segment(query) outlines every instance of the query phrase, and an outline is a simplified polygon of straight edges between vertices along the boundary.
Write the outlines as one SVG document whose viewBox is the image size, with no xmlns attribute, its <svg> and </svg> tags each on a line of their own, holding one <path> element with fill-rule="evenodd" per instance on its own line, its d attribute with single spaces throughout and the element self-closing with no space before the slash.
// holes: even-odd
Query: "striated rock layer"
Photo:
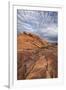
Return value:
<svg viewBox="0 0 66 90">
<path fill-rule="evenodd" d="M 58 65 L 57 50 L 57 44 L 52 44 L 43 39 L 42 39 L 38 36 L 34 34 L 23 32 L 24 33 L 20 33 L 17 37 L 17 78 L 18 80 L 31 79 L 35 79 L 50 78 L 57 78 L 58 76 Z"/>
</svg>

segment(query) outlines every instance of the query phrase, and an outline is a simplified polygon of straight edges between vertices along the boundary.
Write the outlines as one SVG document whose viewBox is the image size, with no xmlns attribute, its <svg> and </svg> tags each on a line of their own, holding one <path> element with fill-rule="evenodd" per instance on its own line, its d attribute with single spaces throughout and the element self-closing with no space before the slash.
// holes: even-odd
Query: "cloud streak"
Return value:
<svg viewBox="0 0 66 90">
<path fill-rule="evenodd" d="M 42 38 L 44 38 L 48 40 L 50 42 L 57 42 L 58 38 L 58 12 L 50 11 L 40 11 L 26 10 L 18 9 L 17 12 L 17 30 L 18 34 L 21 32 L 26 31 L 27 32 L 31 32 L 37 34 Z"/>
</svg>

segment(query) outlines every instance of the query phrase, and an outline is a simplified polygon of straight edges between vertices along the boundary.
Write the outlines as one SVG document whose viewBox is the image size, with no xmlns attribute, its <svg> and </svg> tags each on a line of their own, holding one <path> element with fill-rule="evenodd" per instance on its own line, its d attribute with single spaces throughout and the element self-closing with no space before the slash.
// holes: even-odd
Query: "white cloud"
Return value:
<svg viewBox="0 0 66 90">
<path fill-rule="evenodd" d="M 36 33 L 40 35 L 40 36 L 49 39 L 47 40 L 54 38 L 52 39 L 57 38 L 58 34 L 58 31 L 57 22 L 58 24 L 57 19 L 57 15 L 58 17 L 57 12 L 53 12 L 49 11 L 50 12 L 46 11 L 36 11 L 22 10 L 18 10 L 17 15 L 17 31 L 19 32 L 23 32 L 23 31 Z"/>
</svg>

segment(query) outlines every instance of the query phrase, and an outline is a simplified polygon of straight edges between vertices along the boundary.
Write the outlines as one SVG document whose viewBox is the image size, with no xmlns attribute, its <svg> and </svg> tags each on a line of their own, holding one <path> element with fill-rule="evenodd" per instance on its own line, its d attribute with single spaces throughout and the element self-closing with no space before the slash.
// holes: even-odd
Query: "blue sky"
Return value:
<svg viewBox="0 0 66 90">
<path fill-rule="evenodd" d="M 38 35 L 42 38 L 46 39 L 50 42 L 57 42 L 58 38 L 58 12 L 52 11 L 38 11 L 34 10 L 36 11 L 30 10 L 26 10 L 18 9 L 17 12 L 17 30 L 18 34 L 21 32 L 25 32 L 23 31 L 34 33 Z"/>
</svg>

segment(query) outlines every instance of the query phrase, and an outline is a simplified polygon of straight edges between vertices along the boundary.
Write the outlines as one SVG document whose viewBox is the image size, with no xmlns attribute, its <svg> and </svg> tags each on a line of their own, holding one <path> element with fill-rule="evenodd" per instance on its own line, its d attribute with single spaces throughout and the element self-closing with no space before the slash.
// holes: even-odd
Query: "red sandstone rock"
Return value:
<svg viewBox="0 0 66 90">
<path fill-rule="evenodd" d="M 39 36 L 29 33 L 24 32 L 24 33 L 19 34 L 17 37 L 17 78 L 18 80 L 29 79 L 34 79 L 49 78 L 54 78 L 58 77 L 58 65 L 57 50 L 57 45 L 54 45 L 49 43 L 45 40 L 41 39 Z"/>
</svg>

